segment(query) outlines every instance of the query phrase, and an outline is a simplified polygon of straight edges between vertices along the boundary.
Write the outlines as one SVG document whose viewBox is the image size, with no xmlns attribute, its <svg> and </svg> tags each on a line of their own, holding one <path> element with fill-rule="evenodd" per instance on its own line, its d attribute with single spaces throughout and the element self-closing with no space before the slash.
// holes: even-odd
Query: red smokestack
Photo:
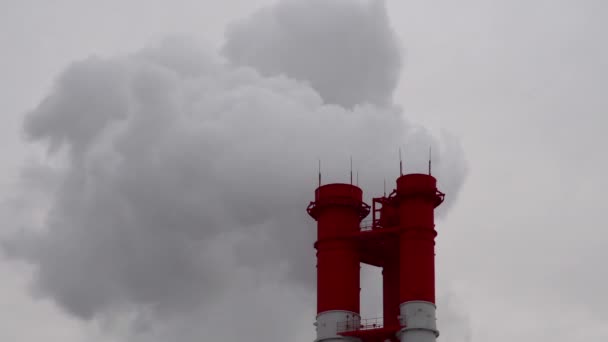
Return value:
<svg viewBox="0 0 608 342">
<path fill-rule="evenodd" d="M 317 331 L 320 339 L 330 339 L 337 336 L 336 325 L 340 322 L 359 322 L 360 290 L 360 260 L 357 240 L 353 238 L 360 231 L 360 221 L 369 214 L 369 206 L 362 202 L 362 189 L 349 184 L 329 184 L 317 188 L 315 195 L 315 201 L 308 207 L 308 213 L 317 220 L 318 234 L 318 241 L 314 244 L 317 251 Z"/>
</svg>

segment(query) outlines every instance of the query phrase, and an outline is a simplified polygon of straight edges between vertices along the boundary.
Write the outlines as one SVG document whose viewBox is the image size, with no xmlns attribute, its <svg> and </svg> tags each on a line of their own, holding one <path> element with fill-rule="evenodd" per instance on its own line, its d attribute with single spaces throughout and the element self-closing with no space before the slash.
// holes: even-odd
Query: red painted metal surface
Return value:
<svg viewBox="0 0 608 342">
<path fill-rule="evenodd" d="M 382 274 L 383 282 L 383 313 L 385 326 L 399 326 L 398 316 L 400 315 L 400 273 L 398 249 L 398 241 L 394 241 L 395 248 L 391 248 L 391 253 L 383 266 Z"/>
<path fill-rule="evenodd" d="M 319 187 L 316 191 L 315 201 L 308 206 L 308 213 L 317 220 L 318 234 L 318 239 L 315 245 L 317 252 L 317 312 L 319 313 L 331 310 L 341 310 L 359 313 L 360 301 L 359 295 L 360 289 L 360 261 L 357 242 L 352 235 L 358 233 L 361 220 L 369 213 L 369 207 L 362 200 L 362 189 L 349 184 L 329 184 Z"/>
<path fill-rule="evenodd" d="M 437 233 L 434 228 L 434 208 L 443 202 L 443 194 L 436 189 L 436 179 L 430 175 L 420 174 L 408 174 L 400 177 L 397 181 L 397 197 L 399 201 L 400 229 L 400 302 L 402 303 L 414 300 L 420 300 L 435 303 L 434 240 Z"/>
</svg>

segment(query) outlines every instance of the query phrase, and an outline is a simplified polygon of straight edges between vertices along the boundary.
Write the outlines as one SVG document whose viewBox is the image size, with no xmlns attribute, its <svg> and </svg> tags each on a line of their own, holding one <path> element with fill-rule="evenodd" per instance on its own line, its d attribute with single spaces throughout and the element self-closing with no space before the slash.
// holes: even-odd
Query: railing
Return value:
<svg viewBox="0 0 608 342">
<path fill-rule="evenodd" d="M 360 230 L 363 231 L 367 231 L 372 230 L 374 226 L 374 222 L 373 219 L 369 219 L 371 220 L 365 220 L 360 223 Z"/>
<path fill-rule="evenodd" d="M 340 322 L 337 323 L 337 333 L 345 332 L 365 330 L 378 329 L 383 327 L 383 318 L 379 318 L 363 319 L 354 318 L 346 321 Z"/>
<path fill-rule="evenodd" d="M 356 199 L 350 197 L 338 196 L 333 197 L 329 197 L 324 199 L 318 199 L 309 203 L 307 210 L 308 214 L 315 218 L 316 218 L 319 208 L 327 205 L 334 206 L 346 206 L 350 207 L 355 208 L 358 212 L 360 219 L 367 217 L 370 212 L 371 208 L 369 205 Z"/>
</svg>

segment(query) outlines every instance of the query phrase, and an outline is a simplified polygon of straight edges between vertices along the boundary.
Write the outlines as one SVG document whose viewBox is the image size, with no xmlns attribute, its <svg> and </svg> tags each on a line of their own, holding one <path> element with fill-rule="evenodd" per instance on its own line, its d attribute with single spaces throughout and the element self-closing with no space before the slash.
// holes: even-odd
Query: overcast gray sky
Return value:
<svg viewBox="0 0 608 342">
<path fill-rule="evenodd" d="M 395 177 L 397 144 L 407 144 L 411 168 L 420 167 L 422 146 L 437 146 L 437 175 L 450 201 L 438 220 L 437 263 L 438 318 L 443 341 L 560 341 L 608 339 L 608 297 L 601 295 L 608 285 L 604 262 L 608 257 L 608 233 L 602 230 L 608 162 L 605 156 L 608 71 L 607 21 L 608 4 L 601 0 L 505 1 L 386 1 L 386 7 L 365 5 L 365 1 L 312 1 L 308 7 L 275 6 L 275 1 L 77 1 L 0 1 L 0 75 L 1 144 L 2 234 L 10 252 L 0 260 L 0 340 L 59 340 L 67 342 L 237 340 L 314 340 L 314 294 L 310 286 L 314 224 L 298 206 L 313 197 L 315 159 L 323 155 L 329 180 L 339 180 L 352 153 L 368 196 L 381 190 L 382 177 Z M 363 315 L 379 314 L 378 271 L 364 269 Z M 45 154 L 49 142 L 60 148 L 53 154 Z"/>
</svg>

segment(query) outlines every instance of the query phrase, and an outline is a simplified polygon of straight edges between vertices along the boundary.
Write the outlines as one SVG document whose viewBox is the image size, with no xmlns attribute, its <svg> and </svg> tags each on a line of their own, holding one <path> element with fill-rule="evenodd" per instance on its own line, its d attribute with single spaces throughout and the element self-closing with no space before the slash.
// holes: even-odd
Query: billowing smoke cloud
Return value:
<svg viewBox="0 0 608 342">
<path fill-rule="evenodd" d="M 459 301 L 458 297 L 453 293 L 443 293 L 437 300 L 438 310 L 438 326 L 440 329 L 441 339 L 447 341 L 454 341 L 471 342 L 473 339 L 470 318 L 467 314 L 465 305 Z"/>
<path fill-rule="evenodd" d="M 56 189 L 47 192 L 52 204 L 41 230 L 27 230 L 4 242 L 7 252 L 36 266 L 35 285 L 40 294 L 49 297 L 72 314 L 88 320 L 127 312 L 140 317 L 161 315 L 167 320 L 177 314 L 206 312 L 204 308 L 239 307 L 239 315 L 250 316 L 258 311 L 233 302 L 249 289 L 252 297 L 282 283 L 291 287 L 292 295 L 311 288 L 314 278 L 314 223 L 304 212 L 316 185 L 317 159 L 323 160 L 323 177 L 329 181 L 348 181 L 348 158 L 352 155 L 367 196 L 381 194 L 383 179 L 390 185 L 398 173 L 397 146 L 407 145 L 407 168 L 411 171 L 425 171 L 428 147 L 434 146 L 434 169 L 451 205 L 464 179 L 465 167 L 459 145 L 450 139 L 446 145 L 430 135 L 427 131 L 407 121 L 390 99 L 398 76 L 400 56 L 382 2 L 324 1 L 281 2 L 236 25 L 228 35 L 223 57 L 203 49 L 187 39 L 173 38 L 128 56 L 112 58 L 90 58 L 74 63 L 61 74 L 50 94 L 26 117 L 25 130 L 31 140 L 48 147 L 56 158 L 65 157 L 59 167 L 47 166 L 57 180 Z M 290 319 L 278 311 L 266 318 Z M 174 337 L 174 341 L 189 341 L 191 337 Z"/>
<path fill-rule="evenodd" d="M 235 63 L 252 66 L 265 75 L 275 75 L 286 74 L 294 78 L 309 82 L 320 94 L 326 102 L 350 107 L 358 104 L 367 103 L 386 105 L 391 103 L 391 95 L 398 81 L 401 62 L 398 45 L 388 21 L 384 1 L 357 1 L 347 0 L 329 1 L 314 0 L 310 1 L 286 1 L 275 7 L 264 9 L 247 19 L 234 25 L 228 32 L 228 40 L 223 52 Z"/>
</svg>

